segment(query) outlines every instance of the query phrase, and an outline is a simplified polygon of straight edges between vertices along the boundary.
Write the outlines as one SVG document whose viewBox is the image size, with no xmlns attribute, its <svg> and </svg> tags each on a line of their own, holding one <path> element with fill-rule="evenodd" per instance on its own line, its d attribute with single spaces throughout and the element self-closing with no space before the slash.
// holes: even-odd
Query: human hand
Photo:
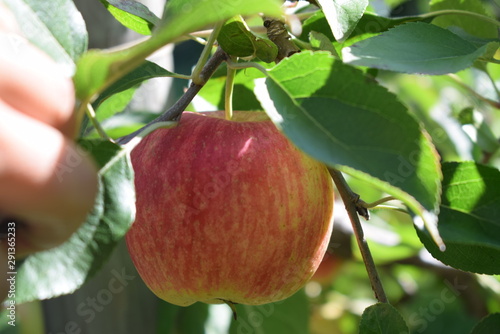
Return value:
<svg viewBox="0 0 500 334">
<path fill-rule="evenodd" d="M 19 259 L 31 253 L 57 246 L 69 238 L 85 220 L 87 215 L 93 206 L 97 188 L 97 170 L 91 159 L 72 142 L 77 130 L 73 115 L 74 101 L 74 90 L 71 79 L 64 75 L 60 67 L 45 54 L 18 35 L 12 32 L 12 27 L 5 27 L 6 20 L 0 19 L 0 221 L 4 226 L 10 222 L 16 223 L 15 242 L 16 259 Z M 7 244 L 4 239 L 0 244 L 0 268 L 5 267 L 7 258 Z M 5 10 L 0 6 L 0 18 L 5 17 Z M 0 290 L 7 283 L 3 279 L 0 283 Z M 0 291 L 0 298 L 5 295 Z"/>
</svg>

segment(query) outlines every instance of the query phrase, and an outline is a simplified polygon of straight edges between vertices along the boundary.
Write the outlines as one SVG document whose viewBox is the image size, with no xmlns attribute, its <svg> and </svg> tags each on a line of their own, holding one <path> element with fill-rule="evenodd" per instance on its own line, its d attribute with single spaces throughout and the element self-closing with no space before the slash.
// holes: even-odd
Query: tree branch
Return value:
<svg viewBox="0 0 500 334">
<path fill-rule="evenodd" d="M 300 49 L 290 40 L 290 36 L 283 22 L 274 18 L 264 17 L 264 25 L 267 30 L 267 34 L 269 38 L 278 48 L 278 54 L 276 58 L 276 63 L 279 63 L 283 59 L 292 55 L 295 53 L 300 52 Z"/>
<path fill-rule="evenodd" d="M 177 121 L 181 118 L 182 113 L 208 80 L 212 76 L 215 71 L 223 62 L 228 60 L 228 55 L 219 47 L 214 54 L 207 62 L 201 71 L 199 76 L 200 80 L 199 84 L 192 83 L 188 89 L 180 99 L 172 106 L 158 117 L 138 130 L 117 140 L 117 144 L 123 145 L 127 143 L 140 133 L 150 126 L 158 122 Z"/>
<path fill-rule="evenodd" d="M 340 171 L 333 169 L 329 169 L 331 175 L 339 192 L 349 216 L 353 229 L 354 234 L 356 238 L 371 284 L 373 290 L 376 298 L 379 302 L 388 303 L 388 301 L 377 271 L 376 267 L 367 243 L 365 239 L 358 213 L 366 217 L 368 216 L 368 210 L 359 204 L 360 200 L 360 196 L 352 191 Z"/>
</svg>

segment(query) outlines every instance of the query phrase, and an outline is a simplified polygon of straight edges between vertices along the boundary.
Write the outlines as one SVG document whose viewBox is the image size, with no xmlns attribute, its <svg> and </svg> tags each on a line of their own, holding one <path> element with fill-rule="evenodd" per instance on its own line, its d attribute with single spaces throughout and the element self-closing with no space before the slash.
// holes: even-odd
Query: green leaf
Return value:
<svg viewBox="0 0 500 334">
<path fill-rule="evenodd" d="M 278 55 L 278 46 L 268 39 L 261 38 L 257 37 L 254 44 L 255 46 L 255 51 L 257 58 L 264 62 L 269 63 L 274 62 L 276 59 Z"/>
<path fill-rule="evenodd" d="M 448 162 L 443 165 L 443 189 L 441 209 L 439 219 L 438 229 L 446 245 L 446 251 L 442 252 L 437 249 L 430 239 L 428 234 L 423 231 L 417 231 L 421 240 L 434 257 L 446 264 L 461 270 L 487 274 L 500 274 L 500 186 L 500 170 L 471 162 Z"/>
<path fill-rule="evenodd" d="M 409 333 L 409 329 L 404 320 L 397 310 L 392 305 L 385 303 L 377 303 L 365 309 L 362 315 L 359 328 L 359 334 L 400 334 Z"/>
<path fill-rule="evenodd" d="M 362 16 L 368 4 L 368 0 L 352 0 L 348 1 L 336 0 L 317 0 L 326 18 L 335 39 L 339 41 L 343 41 L 347 39 Z"/>
<path fill-rule="evenodd" d="M 134 96 L 135 92 L 139 85 L 137 85 L 126 90 L 113 95 L 109 98 L 102 102 L 95 110 L 96 117 L 97 121 L 101 122 L 109 118 L 118 113 L 123 111 L 130 102 Z"/>
<path fill-rule="evenodd" d="M 113 64 L 120 62 L 124 63 L 128 59 L 130 59 L 130 55 L 121 52 L 117 53 L 106 53 L 100 50 L 90 50 L 82 56 L 77 63 L 76 73 L 73 78 L 73 81 L 75 88 L 76 97 L 83 101 L 88 102 L 98 93 L 99 93 L 128 72 L 121 73 L 116 70 L 111 68 Z M 140 62 L 135 66 L 130 68 L 130 72 L 132 70 L 142 62 Z M 117 72 L 119 72 L 115 75 L 112 75 Z"/>
<path fill-rule="evenodd" d="M 416 16 L 409 16 L 394 18 L 389 18 L 376 15 L 372 13 L 365 13 L 358 23 L 350 36 L 349 40 L 342 45 L 345 46 L 350 45 L 358 41 L 372 37 L 382 32 L 384 32 L 399 25 L 410 22 L 419 22 L 421 21 L 426 22 L 432 20 Z"/>
<path fill-rule="evenodd" d="M 411 21 L 421 21 L 423 19 L 416 16 L 396 18 L 390 18 L 378 16 L 372 13 L 364 13 L 347 40 L 342 44 L 352 44 L 353 42 L 368 38 L 401 24 Z M 311 31 L 321 32 L 333 42 L 335 39 L 333 35 L 323 12 L 319 11 L 304 21 L 302 32 L 300 38 L 306 41 Z"/>
<path fill-rule="evenodd" d="M 69 74 L 73 74 L 75 70 L 75 61 L 87 50 L 88 37 L 84 20 L 72 1 L 68 0 L 39 1 L 34 0 L 2 0 L 13 13 L 22 32 L 30 42 L 42 50 L 58 63 L 66 67 Z"/>
<path fill-rule="evenodd" d="M 233 320 L 230 327 L 229 334 L 250 333 L 296 334 L 305 334 L 309 333 L 308 325 L 309 319 L 309 308 L 308 301 L 303 290 L 301 290 L 289 298 L 282 301 L 258 306 L 240 305 L 235 305 L 237 314 L 237 320 Z"/>
<path fill-rule="evenodd" d="M 139 2 L 131 0 L 99 0 L 116 19 L 126 27 L 142 35 L 151 35 L 153 28 L 159 24 L 160 20 L 156 15 L 149 10 L 146 6 Z"/>
<path fill-rule="evenodd" d="M 130 72 L 114 83 L 100 94 L 99 96 L 93 103 L 94 108 L 96 108 L 105 100 L 113 95 L 124 91 L 134 87 L 149 79 L 161 77 L 172 77 L 178 75 L 167 70 L 153 62 L 148 61 L 144 61 L 142 64 Z"/>
<path fill-rule="evenodd" d="M 429 24 L 417 22 L 401 25 L 379 35 L 362 41 L 343 49 L 343 58 L 345 62 L 355 65 L 371 67 L 399 72 L 429 74 L 437 75 L 457 72 L 471 66 L 475 60 L 486 52 L 487 44 L 478 47 L 449 31 L 445 29 Z"/>
<path fill-rule="evenodd" d="M 312 47 L 316 50 L 321 50 L 328 51 L 333 55 L 338 58 L 340 58 L 337 52 L 328 38 L 323 34 L 315 31 L 311 31 L 309 35 L 309 40 Z"/>
<path fill-rule="evenodd" d="M 93 50 L 79 60 L 74 80 L 77 96 L 82 101 L 89 101 L 96 94 L 101 92 L 123 76 L 142 64 L 145 58 L 155 51 L 183 35 L 205 27 L 211 24 L 226 20 L 236 15 L 248 15 L 262 12 L 272 16 L 281 16 L 280 0 L 262 0 L 255 2 L 251 2 L 243 0 L 232 0 L 229 6 L 226 2 L 216 1 L 194 0 L 171 0 L 166 3 L 164 18 L 157 29 L 149 39 L 128 49 L 114 52 L 97 51 Z"/>
<path fill-rule="evenodd" d="M 500 327 L 500 313 L 495 313 L 487 316 L 482 319 L 473 329 L 470 334 L 488 334 L 495 333 Z"/>
<path fill-rule="evenodd" d="M 90 152 L 100 167 L 99 176 L 99 188 L 94 208 L 80 228 L 74 233 L 68 241 L 58 247 L 31 255 L 24 262 L 18 271 L 16 286 L 16 302 L 20 303 L 40 299 L 47 299 L 73 292 L 92 277 L 100 268 L 110 255 L 118 241 L 120 241 L 128 230 L 135 217 L 135 196 L 133 178 L 133 171 L 129 155 L 130 147 L 123 148 L 108 141 L 84 141 L 80 144 Z"/>
<path fill-rule="evenodd" d="M 257 97 L 272 120 L 298 147 L 313 157 L 341 171 L 363 180 L 396 197 L 406 203 L 413 212 L 420 216 L 416 221 L 422 219 L 428 229 L 432 229 L 433 212 L 438 208 L 441 176 L 438 156 L 426 133 L 424 133 L 419 124 L 394 95 L 364 75 L 361 71 L 337 61 L 330 54 L 323 52 L 303 52 L 283 60 L 270 71 L 264 85 L 260 81 L 256 88 Z"/>
<path fill-rule="evenodd" d="M 270 16 L 281 16 L 280 0 L 265 0 L 253 1 L 241 0 L 221 1 L 189 0 L 169 0 L 166 4 L 163 20 L 163 24 L 158 34 L 167 36 L 171 35 L 177 37 L 183 34 L 200 29 L 216 22 L 224 21 L 236 15 L 250 15 L 262 12 Z"/>
<path fill-rule="evenodd" d="M 498 27 L 492 24 L 472 15 L 464 15 L 466 14 L 443 15 L 436 18 L 432 21 L 432 23 L 444 28 L 451 27 L 458 27 L 472 35 L 483 38 L 498 38 Z M 448 0 L 432 0 L 430 3 L 430 7 L 431 11 L 439 11 L 451 9 L 454 10 L 462 10 L 468 12 L 480 14 L 486 16 L 488 16 L 482 2 L 478 1 Z"/>
<path fill-rule="evenodd" d="M 323 11 L 318 11 L 310 17 L 305 20 L 302 24 L 302 32 L 300 36 L 300 40 L 308 41 L 310 32 L 315 31 L 321 33 L 327 37 L 331 42 L 335 41 L 335 38 L 330 27 Z"/>
<path fill-rule="evenodd" d="M 278 52 L 278 48 L 274 43 L 267 39 L 263 39 L 255 35 L 248 27 L 241 16 L 237 16 L 227 21 L 222 28 L 218 37 L 218 42 L 222 49 L 231 56 L 242 57 L 250 57 L 256 56 L 264 62 L 272 62 L 276 59 Z"/>
<path fill-rule="evenodd" d="M 254 55 L 254 43 L 255 37 L 241 17 L 241 15 L 228 20 L 222 27 L 217 39 L 222 49 L 230 55 L 238 57 L 248 57 Z"/>
</svg>

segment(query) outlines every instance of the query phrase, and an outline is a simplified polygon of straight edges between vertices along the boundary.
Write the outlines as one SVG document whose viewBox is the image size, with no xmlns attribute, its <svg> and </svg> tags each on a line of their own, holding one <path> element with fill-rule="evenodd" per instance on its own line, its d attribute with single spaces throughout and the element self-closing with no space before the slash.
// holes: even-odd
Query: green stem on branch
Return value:
<svg viewBox="0 0 500 334">
<path fill-rule="evenodd" d="M 359 200 L 362 202 L 362 206 L 368 209 L 371 209 L 376 207 L 383 203 L 393 200 L 397 199 L 396 198 L 392 196 L 387 196 L 371 203 L 367 203 L 363 201 Z"/>
<path fill-rule="evenodd" d="M 100 137 L 106 140 L 113 141 L 107 134 L 103 128 L 102 127 L 100 123 L 96 118 L 96 115 L 94 110 L 91 104 L 89 103 L 87 104 L 86 105 L 86 113 Z"/>
<path fill-rule="evenodd" d="M 259 63 L 251 62 L 242 62 L 240 63 L 229 60 L 227 62 L 227 66 L 233 69 L 241 69 L 254 68 L 258 70 L 263 73 L 267 78 L 269 75 L 266 68 L 260 64 Z"/>
<path fill-rule="evenodd" d="M 207 40 L 206 44 L 198 61 L 193 71 L 192 76 L 193 83 L 198 84 L 204 84 L 205 79 L 200 77 L 202 75 L 202 71 L 210 55 L 213 46 L 223 25 L 223 22 L 218 22 L 215 26 Z"/>
<path fill-rule="evenodd" d="M 368 245 L 366 239 L 364 238 L 364 234 L 358 214 L 359 206 L 358 208 L 359 195 L 353 192 L 344 178 L 341 172 L 335 169 L 329 169 L 331 175 L 342 199 L 352 224 L 354 234 L 364 262 L 371 285 L 376 298 L 379 302 L 388 303 L 388 301 L 380 279 Z"/>
</svg>

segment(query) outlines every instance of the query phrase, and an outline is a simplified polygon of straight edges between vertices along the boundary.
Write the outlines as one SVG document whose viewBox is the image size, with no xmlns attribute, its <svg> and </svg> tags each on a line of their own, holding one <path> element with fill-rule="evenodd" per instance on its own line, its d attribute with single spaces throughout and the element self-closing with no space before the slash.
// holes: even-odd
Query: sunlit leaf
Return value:
<svg viewBox="0 0 500 334">
<path fill-rule="evenodd" d="M 416 73 L 437 75 L 457 72 L 471 66 L 475 60 L 486 52 L 487 43 L 479 47 L 473 44 L 448 30 L 427 23 L 408 23 L 394 28 L 377 36 L 364 40 L 344 49 L 342 53 L 344 61 L 351 64 L 407 73 Z"/>
<path fill-rule="evenodd" d="M 112 15 L 121 23 L 128 28 L 138 33 L 145 35 L 150 35 L 153 29 L 161 20 L 145 6 L 139 2 L 131 0 L 100 0 Z"/>
<path fill-rule="evenodd" d="M 313 53 L 303 52 L 284 60 L 269 72 L 270 77 L 265 82 L 258 82 L 256 89 L 256 94 L 264 108 L 275 124 L 300 148 L 313 157 L 341 171 L 366 181 L 405 202 L 419 217 L 417 223 L 422 219 L 428 229 L 432 229 L 439 201 L 441 172 L 438 156 L 426 133 L 422 129 L 417 121 L 393 95 L 366 76 L 360 71 L 335 60 L 330 54 L 322 52 Z"/>
<path fill-rule="evenodd" d="M 342 41 L 347 39 L 362 16 L 368 4 L 368 0 L 317 0 L 325 16 L 333 34 L 337 41 Z"/>
<path fill-rule="evenodd" d="M 466 271 L 489 274 L 500 274 L 500 186 L 500 173 L 498 169 L 470 162 L 448 162 L 443 165 L 443 190 L 441 208 L 439 215 L 439 231 L 446 245 L 446 251 L 442 252 L 438 250 L 430 239 L 428 234 L 423 231 L 417 231 L 423 243 L 435 258 L 450 266 Z"/>
</svg>

